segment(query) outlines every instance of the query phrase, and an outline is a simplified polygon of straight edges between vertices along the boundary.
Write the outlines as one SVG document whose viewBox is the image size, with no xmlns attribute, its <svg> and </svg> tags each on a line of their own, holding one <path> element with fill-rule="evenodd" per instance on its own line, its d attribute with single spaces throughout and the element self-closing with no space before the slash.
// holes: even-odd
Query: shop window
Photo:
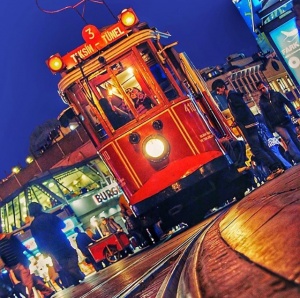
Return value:
<svg viewBox="0 0 300 298">
<path fill-rule="evenodd" d="M 14 225 L 16 229 L 21 227 L 22 226 L 21 217 L 20 208 L 19 197 L 17 197 L 12 201 L 13 205 L 14 219 Z"/>
<path fill-rule="evenodd" d="M 22 226 L 28 223 L 29 218 L 28 217 L 28 212 L 27 203 L 25 195 L 25 192 L 21 192 L 19 195 L 19 202 L 21 218 L 21 226 Z"/>
<path fill-rule="evenodd" d="M 1 226 L 0 231 L 4 232 L 8 232 L 7 225 L 7 219 L 5 206 L 4 206 L 0 208 L 1 214 Z"/>
<path fill-rule="evenodd" d="M 39 202 L 43 207 L 45 210 L 50 209 L 52 208 L 51 195 L 45 191 L 42 187 L 37 184 L 31 186 L 31 191 L 34 193 L 32 202 L 33 201 Z"/>
<path fill-rule="evenodd" d="M 6 216 L 7 220 L 6 225 L 6 230 L 10 232 L 16 229 L 16 225 L 14 216 L 13 201 L 11 201 L 5 205 L 6 211 Z"/>
</svg>

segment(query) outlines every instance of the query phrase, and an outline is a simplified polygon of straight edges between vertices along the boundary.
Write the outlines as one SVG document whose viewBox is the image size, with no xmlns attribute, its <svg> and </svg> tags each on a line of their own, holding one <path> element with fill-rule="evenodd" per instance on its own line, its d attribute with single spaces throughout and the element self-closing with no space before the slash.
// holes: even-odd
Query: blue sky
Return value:
<svg viewBox="0 0 300 298">
<path fill-rule="evenodd" d="M 2 107 L 0 121 L 1 128 L 0 133 L 1 150 L 0 159 L 0 179 L 11 173 L 11 168 L 18 164 L 24 166 L 26 157 L 29 153 L 29 144 L 30 136 L 34 129 L 49 119 L 56 118 L 67 106 L 62 102 L 57 93 L 57 85 L 60 77 L 52 75 L 46 66 L 45 61 L 49 56 L 58 52 L 63 55 L 83 43 L 81 31 L 85 23 L 75 10 L 68 10 L 54 14 L 47 14 L 38 9 L 35 0 L 2 0 L 0 14 L 0 32 L 1 40 L 0 53 L 2 69 L 0 76 L 1 81 L 0 98 Z M 177 51 L 185 51 L 198 68 L 223 64 L 227 56 L 234 53 L 244 53 L 249 56 L 257 51 L 255 39 L 230 0 L 201 1 L 197 0 L 153 0 L 149 1 L 137 0 L 105 0 L 114 15 L 118 15 L 122 9 L 132 7 L 138 15 L 139 19 L 162 31 L 168 31 L 172 36 L 170 41 L 178 41 Z M 87 2 L 84 17 L 87 23 L 102 27 L 114 22 L 113 18 L 105 6 L 91 2 Z M 38 0 L 39 5 L 45 9 L 50 10 L 76 4 L 80 0 Z M 80 12 L 82 6 L 77 6 Z"/>
</svg>

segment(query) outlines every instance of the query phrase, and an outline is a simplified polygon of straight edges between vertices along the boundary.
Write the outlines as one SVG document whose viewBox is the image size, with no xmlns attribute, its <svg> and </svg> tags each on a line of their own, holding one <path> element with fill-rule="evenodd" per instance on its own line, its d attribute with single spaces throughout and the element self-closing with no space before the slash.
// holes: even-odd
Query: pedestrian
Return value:
<svg viewBox="0 0 300 298">
<path fill-rule="evenodd" d="M 297 111 L 293 105 L 286 96 L 279 92 L 269 89 L 266 83 L 262 81 L 258 81 L 256 84 L 257 88 L 261 93 L 259 104 L 262 114 L 268 127 L 272 133 L 276 132 L 280 135 L 287 146 L 288 150 L 294 161 L 296 163 L 300 162 L 300 143 L 297 136 L 296 128 L 291 119 L 291 116 L 287 113 L 286 106 L 290 110 L 293 116 L 297 119 L 299 118 Z"/>
<path fill-rule="evenodd" d="M 21 284 L 21 289 L 17 287 L 19 286 L 15 284 L 14 284 L 10 276 L 10 272 L 12 272 L 12 270 L 6 271 L 8 270 L 0 270 L 0 298 L 14 297 L 19 298 L 27 297 L 26 288 L 18 279 L 17 284 Z M 25 293 L 25 295 L 23 297 L 21 293 Z"/>
<path fill-rule="evenodd" d="M 59 276 L 59 282 L 61 282 L 61 285 L 58 285 L 61 287 L 62 285 L 62 288 L 67 288 L 71 286 L 72 284 L 70 282 L 68 275 L 63 269 L 53 255 L 49 255 L 52 261 L 52 266 L 55 272 L 57 272 Z"/>
<path fill-rule="evenodd" d="M 119 205 L 121 210 L 121 214 L 125 221 L 125 225 L 127 230 L 128 230 L 129 235 L 133 237 L 136 241 L 138 246 L 142 248 L 148 245 L 152 242 L 148 232 L 143 228 L 141 223 L 139 219 L 135 216 L 128 203 L 124 195 L 125 194 L 122 194 L 119 199 Z"/>
<path fill-rule="evenodd" d="M 31 233 L 41 253 L 46 254 L 53 255 L 63 270 L 69 277 L 70 284 L 76 285 L 83 280 L 85 276 L 80 269 L 78 263 L 78 256 L 76 250 L 71 245 L 66 235 L 62 230 L 66 225 L 60 218 L 53 214 L 43 212 L 43 208 L 42 205 L 36 202 L 31 202 L 28 207 L 30 216 L 35 217 L 30 225 Z"/>
<path fill-rule="evenodd" d="M 255 183 L 257 183 L 260 185 L 262 185 L 266 180 L 269 174 L 269 170 L 262 164 L 261 164 L 256 160 L 254 155 L 252 155 L 250 159 L 250 169 L 256 179 Z M 255 187 L 258 185 L 253 185 L 255 189 Z"/>
<path fill-rule="evenodd" d="M 51 264 L 46 264 L 46 265 L 48 269 L 48 274 L 49 280 L 54 287 L 54 283 L 55 284 L 61 289 L 64 289 L 64 287 L 61 279 L 60 278 L 59 273 L 55 270 L 54 266 L 49 265 Z"/>
<path fill-rule="evenodd" d="M 15 279 L 15 281 L 20 281 L 23 286 L 27 287 L 28 295 L 25 297 L 34 298 L 33 286 L 45 296 L 43 297 L 48 298 L 53 296 L 55 292 L 51 288 L 47 287 L 44 283 L 37 279 L 34 279 L 29 269 L 29 261 L 24 254 L 25 251 L 30 254 L 33 255 L 31 251 L 26 248 L 14 235 L 6 233 L 0 233 L 0 256 L 4 264 L 7 269 Z M 19 283 L 14 283 L 15 286 Z"/>
<path fill-rule="evenodd" d="M 112 234 L 115 234 L 119 232 L 123 232 L 123 230 L 121 226 L 111 218 L 101 217 L 100 229 L 104 237 L 108 236 Z"/>
<path fill-rule="evenodd" d="M 259 135 L 266 146 L 271 149 L 277 159 L 281 162 L 282 166 L 286 169 L 288 169 L 292 167 L 292 165 L 289 161 L 285 159 L 285 157 L 281 154 L 280 149 L 281 144 L 279 140 L 272 134 L 264 123 L 256 117 L 257 118 L 259 123 L 258 128 Z"/>
<path fill-rule="evenodd" d="M 87 235 L 87 233 L 83 232 L 77 227 L 75 227 L 74 232 L 77 233 L 76 239 L 76 243 L 78 248 L 82 253 L 85 258 L 87 263 L 92 264 L 96 272 L 102 269 L 103 269 L 102 265 L 97 263 L 94 259 L 88 248 L 88 246 L 96 242 L 96 241 Z"/>
<path fill-rule="evenodd" d="M 264 163 L 270 170 L 271 172 L 267 179 L 269 181 L 275 178 L 284 172 L 280 164 L 270 153 L 270 149 L 267 149 L 262 146 L 262 142 L 259 137 L 258 130 L 258 123 L 255 117 L 246 103 L 243 98 L 243 94 L 232 90 L 228 90 L 228 89 L 225 83 L 222 79 L 216 79 L 212 85 L 212 89 L 216 91 L 218 95 L 225 95 L 230 111 L 234 119 L 235 125 L 239 127 L 243 134 L 250 147 L 252 152 L 260 163 Z"/>
</svg>

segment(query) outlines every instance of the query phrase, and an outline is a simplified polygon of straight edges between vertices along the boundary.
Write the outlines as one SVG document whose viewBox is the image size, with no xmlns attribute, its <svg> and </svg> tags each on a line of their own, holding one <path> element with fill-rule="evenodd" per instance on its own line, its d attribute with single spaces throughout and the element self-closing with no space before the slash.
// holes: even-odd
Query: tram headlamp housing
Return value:
<svg viewBox="0 0 300 298">
<path fill-rule="evenodd" d="M 129 140 L 131 144 L 138 144 L 140 141 L 140 135 L 138 133 L 134 132 L 129 135 Z"/>
<path fill-rule="evenodd" d="M 170 146 L 168 142 L 163 136 L 159 135 L 153 135 L 151 136 L 150 136 L 146 139 L 145 140 L 143 144 L 143 153 L 145 157 L 149 160 L 153 162 L 159 162 L 166 159 L 169 155 L 170 151 Z"/>
<path fill-rule="evenodd" d="M 156 120 L 152 123 L 152 127 L 156 130 L 161 130 L 163 127 L 163 122 L 160 120 Z"/>
<path fill-rule="evenodd" d="M 65 67 L 65 65 L 62 58 L 59 54 L 54 54 L 56 55 L 52 55 L 47 61 L 46 59 L 46 63 L 48 67 L 51 71 L 51 72 L 55 74 L 56 73 L 61 72 Z"/>
<path fill-rule="evenodd" d="M 139 22 L 139 21 L 136 15 L 132 9 L 131 8 L 123 10 L 119 16 L 119 18 L 121 22 L 125 27 L 129 27 L 133 26 Z"/>
</svg>

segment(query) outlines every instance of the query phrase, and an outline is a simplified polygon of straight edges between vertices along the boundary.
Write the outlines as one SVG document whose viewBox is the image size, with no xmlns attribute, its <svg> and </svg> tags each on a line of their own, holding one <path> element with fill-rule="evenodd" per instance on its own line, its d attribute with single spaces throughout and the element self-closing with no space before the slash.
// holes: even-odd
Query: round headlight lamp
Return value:
<svg viewBox="0 0 300 298">
<path fill-rule="evenodd" d="M 165 159 L 169 156 L 170 151 L 170 147 L 168 142 L 163 136 L 159 135 L 152 135 L 145 140 L 143 144 L 143 153 L 146 158 L 151 161 L 155 162 L 159 162 Z"/>
</svg>

